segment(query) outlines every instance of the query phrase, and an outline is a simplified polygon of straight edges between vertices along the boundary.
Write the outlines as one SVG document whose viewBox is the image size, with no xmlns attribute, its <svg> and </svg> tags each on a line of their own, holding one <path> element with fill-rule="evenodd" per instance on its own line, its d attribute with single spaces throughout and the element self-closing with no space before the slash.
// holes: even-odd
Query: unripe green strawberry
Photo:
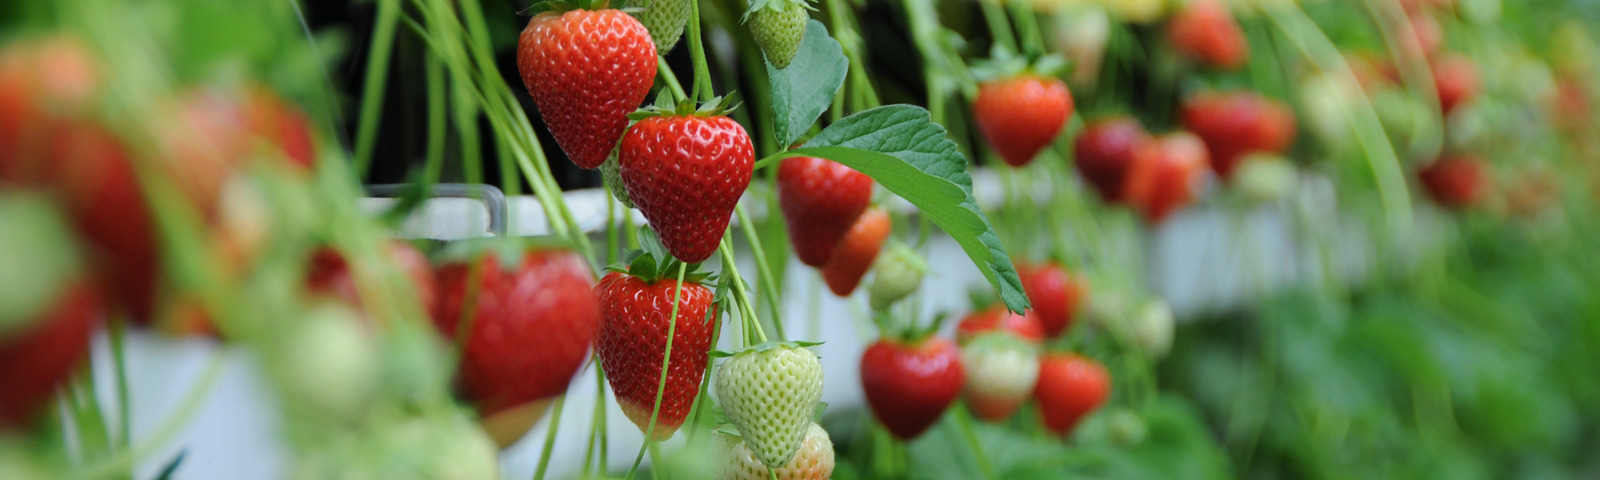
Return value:
<svg viewBox="0 0 1600 480">
<path fill-rule="evenodd" d="M 981 419 L 992 422 L 1001 421 L 1008 417 L 1030 397 L 1038 378 L 1039 364 L 1037 347 L 1015 335 L 998 332 L 983 334 L 962 347 L 962 361 L 967 374 L 963 395 L 972 411 Z"/>
<path fill-rule="evenodd" d="M 616 200 L 626 208 L 636 208 L 622 180 L 620 170 L 619 149 L 613 149 L 607 159 L 600 167 L 604 184 Z"/>
<path fill-rule="evenodd" d="M 868 289 L 872 308 L 876 310 L 884 310 L 894 303 L 906 298 L 918 288 L 928 269 L 927 262 L 916 252 L 904 244 L 894 244 L 882 255 L 877 259 L 873 268 L 874 277 Z"/>
<path fill-rule="evenodd" d="M 778 480 L 825 480 L 831 478 L 835 463 L 834 448 L 828 433 L 816 423 L 811 423 L 801 447 L 787 464 L 772 471 Z M 715 478 L 722 480 L 765 480 L 772 477 L 767 468 L 754 454 L 741 437 L 719 433 L 714 437 L 716 445 L 713 450 L 720 458 Z"/>
<path fill-rule="evenodd" d="M 803 0 L 752 0 L 750 10 L 745 13 L 744 20 L 750 29 L 752 35 L 769 63 L 779 69 L 786 68 L 796 55 L 809 20 L 808 7 Z"/>
<path fill-rule="evenodd" d="M 756 458 L 768 467 L 777 468 L 787 465 L 801 447 L 816 407 L 821 398 L 823 373 L 818 356 L 796 344 L 782 344 L 769 342 L 741 352 L 729 358 L 719 367 L 715 384 L 717 400 Z"/>
<path fill-rule="evenodd" d="M 665 55 L 670 52 L 682 36 L 691 12 L 690 0 L 629 0 L 628 5 L 642 9 L 630 14 L 646 27 L 660 55 Z"/>
</svg>

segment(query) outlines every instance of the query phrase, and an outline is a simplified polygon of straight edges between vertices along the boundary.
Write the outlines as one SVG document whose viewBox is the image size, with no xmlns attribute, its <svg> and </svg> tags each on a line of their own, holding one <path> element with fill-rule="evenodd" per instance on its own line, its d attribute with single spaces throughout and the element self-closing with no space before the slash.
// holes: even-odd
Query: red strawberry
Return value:
<svg viewBox="0 0 1600 480">
<path fill-rule="evenodd" d="M 52 37 L 18 41 L 0 50 L 0 179 L 23 183 L 40 180 L 49 164 L 42 156 L 47 140 L 47 131 L 58 122 L 84 115 L 100 87 L 94 63 L 87 49 L 76 40 L 69 37 Z"/>
<path fill-rule="evenodd" d="M 1007 331 L 1034 344 L 1042 343 L 1046 336 L 1044 328 L 1032 311 L 1022 314 L 1018 314 L 1007 311 L 1003 305 L 997 304 L 984 310 L 970 314 L 962 319 L 956 327 L 957 342 L 964 344 L 983 333 L 998 330 Z"/>
<path fill-rule="evenodd" d="M 1111 385 L 1108 371 L 1096 361 L 1071 353 L 1045 355 L 1041 360 L 1039 375 L 1034 393 L 1045 427 L 1059 435 L 1068 435 L 1082 418 L 1102 405 L 1109 396 Z"/>
<path fill-rule="evenodd" d="M 1471 100 L 1477 93 L 1479 87 L 1477 70 L 1473 61 L 1466 57 L 1458 55 L 1444 55 L 1432 64 L 1435 85 L 1442 112 L 1448 114 L 1457 107 Z"/>
<path fill-rule="evenodd" d="M 987 143 L 1011 166 L 1020 167 L 1029 164 L 1042 149 L 1050 144 L 1059 133 L 1074 110 L 1074 104 L 1066 85 L 1059 79 L 1031 74 L 1025 74 L 1009 78 L 984 82 L 973 104 L 973 116 Z"/>
<path fill-rule="evenodd" d="M 628 130 L 622 141 L 619 160 L 622 179 L 631 199 L 658 233 L 664 246 L 679 260 L 691 263 L 701 262 L 710 257 L 716 249 L 739 199 L 748 186 L 753 173 L 754 153 L 752 144 L 744 128 L 732 119 L 722 116 L 675 115 L 651 117 L 641 120 Z"/>
<path fill-rule="evenodd" d="M 961 392 L 965 377 L 959 349 L 947 340 L 935 337 L 916 342 L 904 343 L 889 339 L 880 339 L 864 352 L 860 366 L 860 375 L 865 396 L 875 415 L 890 432 L 902 440 L 911 440 L 923 433 L 938 419 Z"/>
<path fill-rule="evenodd" d="M 245 101 L 245 112 L 250 130 L 273 147 L 292 165 L 309 170 L 315 165 L 315 150 L 314 137 L 309 120 L 303 111 L 279 97 L 269 89 L 257 87 L 249 92 Z"/>
<path fill-rule="evenodd" d="M 1193 200 L 1198 176 L 1206 166 L 1208 159 L 1204 144 L 1195 136 L 1186 132 L 1178 132 L 1161 136 L 1145 143 L 1136 149 L 1133 163 L 1124 186 L 1124 200 L 1129 206 L 1142 213 L 1150 223 L 1159 223 L 1169 214 Z"/>
<path fill-rule="evenodd" d="M 856 288 L 872 265 L 891 231 L 891 222 L 887 212 L 880 208 L 871 208 L 862 214 L 839 244 L 830 260 L 821 269 L 822 276 L 832 292 L 841 297 L 849 296 Z"/>
<path fill-rule="evenodd" d="M 1178 51 L 1213 67 L 1231 69 L 1242 65 L 1249 56 L 1249 47 L 1241 29 L 1224 3 L 1216 0 L 1195 0 L 1171 19 L 1168 28 L 1168 37 Z"/>
<path fill-rule="evenodd" d="M 1120 200 L 1122 187 L 1132 162 L 1132 154 L 1136 147 L 1151 138 L 1137 119 L 1126 116 L 1115 116 L 1101 119 L 1089 124 L 1075 141 L 1074 165 L 1085 180 L 1107 203 Z"/>
<path fill-rule="evenodd" d="M 1039 265 L 1022 265 L 1018 270 L 1021 282 L 1033 306 L 1033 312 L 1048 337 L 1054 338 L 1068 331 L 1074 317 L 1083 303 L 1087 288 L 1081 277 L 1069 276 L 1065 269 L 1057 263 L 1051 262 Z"/>
<path fill-rule="evenodd" d="M 306 279 L 307 289 L 314 293 L 331 295 L 358 309 L 364 304 L 348 261 L 342 253 L 331 248 L 322 248 L 312 253 Z M 436 282 L 430 265 L 424 254 L 410 243 L 396 240 L 386 243 L 384 259 L 390 262 L 408 277 L 414 291 L 412 296 L 420 301 L 425 310 L 432 312 L 437 294 Z"/>
<path fill-rule="evenodd" d="M 1295 131 L 1295 119 L 1288 107 L 1277 101 L 1257 94 L 1242 91 L 1229 93 L 1206 92 L 1190 98 L 1184 102 L 1182 115 L 1185 127 L 1203 140 L 1208 151 L 1211 167 L 1224 179 L 1230 178 L 1240 159 L 1246 154 L 1254 152 L 1283 153 L 1292 143 Z"/>
<path fill-rule="evenodd" d="M 1417 175 L 1424 188 L 1437 203 L 1447 208 L 1460 209 L 1474 205 L 1484 198 L 1488 191 L 1489 175 L 1483 162 L 1475 157 L 1463 155 L 1443 157 L 1431 164 L 1425 166 L 1418 170 Z"/>
<path fill-rule="evenodd" d="M 600 311 L 593 294 L 589 267 L 582 257 L 567 251 L 534 248 L 527 250 L 515 265 L 504 264 L 493 252 L 478 256 L 477 289 L 473 291 L 472 260 L 445 264 L 436 272 L 441 295 L 433 314 L 434 323 L 447 340 L 466 335 L 456 377 L 460 390 L 482 415 L 487 430 L 501 446 L 510 445 L 538 420 L 551 399 L 563 393 L 585 359 L 600 322 Z M 458 321 L 469 321 L 470 331 L 458 332 Z"/>
<path fill-rule="evenodd" d="M 609 382 L 624 413 L 643 430 L 648 429 L 656 400 L 670 329 L 672 358 L 653 435 L 654 440 L 669 439 L 685 420 L 695 399 L 706 368 L 716 316 L 712 291 L 699 283 L 685 282 L 679 294 L 678 283 L 674 278 L 651 279 L 613 271 L 605 276 L 594 291 L 602 310 L 603 320 L 597 342 L 597 350 Z M 679 297 L 676 323 L 671 321 L 674 295 Z"/>
<path fill-rule="evenodd" d="M 57 172 L 51 182 L 69 212 L 78 231 L 91 244 L 98 270 L 104 274 L 113 295 L 138 324 L 150 321 L 154 312 L 158 281 L 161 271 L 152 216 L 136 178 L 132 163 L 120 141 L 101 127 L 86 123 L 62 123 L 51 129 L 49 157 Z"/>
<path fill-rule="evenodd" d="M 547 126 L 569 158 L 580 167 L 590 169 L 601 166 L 628 126 L 627 115 L 638 107 L 648 94 L 657 70 L 656 49 L 647 29 L 635 19 L 618 9 L 601 10 L 574 10 L 563 13 L 547 12 L 535 16 L 521 33 L 517 53 L 519 70 L 525 85 Z"/>
<path fill-rule="evenodd" d="M 88 357 L 90 337 L 95 323 L 105 316 L 99 295 L 87 283 L 79 282 L 66 288 L 59 298 L 47 312 L 31 322 L 32 328 L 0 337 L 0 390 L 6 393 L 0 396 L 0 427 L 23 426 L 40 414 L 56 391 Z"/>
<path fill-rule="evenodd" d="M 834 250 L 871 201 L 873 186 L 871 178 L 836 162 L 814 157 L 789 157 L 779 165 L 777 191 L 791 242 L 800 260 L 807 265 L 820 267 L 827 263 Z"/>
</svg>

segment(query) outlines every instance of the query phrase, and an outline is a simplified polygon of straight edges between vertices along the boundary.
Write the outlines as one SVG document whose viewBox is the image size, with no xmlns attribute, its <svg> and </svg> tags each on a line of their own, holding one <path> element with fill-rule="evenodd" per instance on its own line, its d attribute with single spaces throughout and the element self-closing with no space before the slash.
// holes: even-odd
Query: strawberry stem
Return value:
<svg viewBox="0 0 1600 480">
<path fill-rule="evenodd" d="M 983 14 L 996 43 L 1014 52 L 1018 51 L 1018 45 L 1015 36 L 1012 31 L 1003 9 L 998 2 L 980 2 Z"/>
<path fill-rule="evenodd" d="M 361 112 L 358 123 L 354 162 L 354 169 L 358 176 L 364 178 L 368 170 L 382 117 L 384 95 L 394 39 L 399 17 L 399 0 L 380 0 L 372 38 L 368 49 L 369 53 L 362 91 Z"/>
<path fill-rule="evenodd" d="M 593 407 L 593 415 L 582 470 L 582 478 L 590 478 L 598 439 L 601 451 L 600 471 L 605 471 L 604 453 L 605 445 L 604 435 L 606 427 L 606 380 L 603 368 L 596 367 L 595 372 L 596 385 L 597 391 Z M 599 361 L 595 354 L 591 354 L 591 363 L 597 365 Z"/>
<path fill-rule="evenodd" d="M 777 284 L 772 270 L 768 263 L 764 248 L 744 205 L 741 203 L 736 205 L 736 214 L 742 230 L 750 246 L 757 265 L 761 292 L 757 293 L 766 297 L 775 334 L 778 340 L 786 340 L 787 336 L 781 318 L 781 299 L 777 290 Z"/>
<path fill-rule="evenodd" d="M 1036 17 L 1025 2 L 1010 2 L 1012 9 L 1011 13 L 1017 25 L 1017 33 L 1024 53 L 1030 57 L 1044 53 L 1044 47 Z"/>
<path fill-rule="evenodd" d="M 680 102 L 688 98 L 679 81 L 663 56 L 658 55 L 658 75 L 674 95 L 673 98 Z"/>
<path fill-rule="evenodd" d="M 961 408 L 953 408 L 953 415 L 961 433 L 978 465 L 981 472 L 986 479 L 995 480 L 999 478 L 996 474 L 988 456 L 986 455 L 978 438 L 970 415 L 963 400 Z"/>
<path fill-rule="evenodd" d="M 126 328 L 126 316 L 112 321 L 109 326 L 110 343 L 114 365 L 115 385 L 117 399 L 119 436 L 115 445 L 117 449 L 126 449 L 131 442 L 131 417 L 129 401 L 129 389 L 125 354 Z"/>
<path fill-rule="evenodd" d="M 745 347 L 760 343 L 768 342 L 768 338 L 758 319 L 748 293 L 744 287 L 744 283 L 736 268 L 735 258 L 727 235 L 724 235 L 719 245 L 719 249 L 724 263 L 723 268 L 724 274 L 730 277 L 734 297 L 740 308 L 742 320 L 748 333 L 752 333 L 758 338 L 760 342 L 750 343 L 750 335 L 745 335 Z"/>
<path fill-rule="evenodd" d="M 687 270 L 687 264 L 679 262 L 669 322 L 668 336 L 663 358 L 662 366 L 659 376 L 658 387 L 651 415 L 645 433 L 646 442 L 637 455 L 626 478 L 632 479 L 638 468 L 645 452 L 645 447 L 655 444 L 654 434 L 670 367 L 671 357 L 675 337 L 676 321 L 678 317 L 684 278 Z M 655 462 L 655 468 L 660 469 L 660 464 Z"/>
<path fill-rule="evenodd" d="M 118 472 L 129 472 L 139 460 L 151 456 L 163 447 L 199 412 L 201 404 L 211 393 L 226 364 L 225 350 L 218 350 L 210 359 L 198 380 L 192 385 L 169 415 L 152 434 L 138 445 L 121 451 L 97 464 L 91 465 L 78 471 L 79 478 L 101 478 L 115 475 Z"/>
<path fill-rule="evenodd" d="M 711 98 L 714 94 L 702 39 L 700 6 L 698 0 L 690 0 L 691 14 L 688 24 L 687 40 L 689 44 L 691 56 L 694 66 L 694 79 L 693 90 L 695 103 Z"/>
<path fill-rule="evenodd" d="M 543 480 L 548 467 L 556 437 L 561 421 L 562 412 L 564 408 L 565 394 L 557 396 L 552 408 L 551 417 L 551 423 L 547 429 L 539 460 L 533 479 L 536 480 Z"/>
</svg>

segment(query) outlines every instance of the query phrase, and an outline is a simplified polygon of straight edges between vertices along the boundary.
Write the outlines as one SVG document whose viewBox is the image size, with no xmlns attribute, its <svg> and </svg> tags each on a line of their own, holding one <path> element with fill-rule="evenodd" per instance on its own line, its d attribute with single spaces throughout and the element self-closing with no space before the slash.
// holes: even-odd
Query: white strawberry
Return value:
<svg viewBox="0 0 1600 480">
<path fill-rule="evenodd" d="M 767 342 L 740 352 L 725 360 L 718 369 L 715 386 L 717 400 L 756 458 L 769 467 L 778 468 L 787 464 L 801 446 L 815 409 L 821 397 L 823 374 L 818 356 L 795 343 Z"/>
<path fill-rule="evenodd" d="M 992 422 L 1004 420 L 1017 410 L 1031 395 L 1038 377 L 1039 363 L 1037 347 L 1012 334 L 994 332 L 979 336 L 962 347 L 963 362 L 967 372 L 963 393 L 969 408 L 981 419 Z"/>
<path fill-rule="evenodd" d="M 772 472 L 780 480 L 823 480 L 831 478 L 835 463 L 835 454 L 829 434 L 816 423 L 810 423 L 801 446 L 788 463 Z M 744 440 L 738 436 L 718 433 L 715 437 L 714 451 L 718 457 L 719 465 L 715 478 L 722 480 L 766 480 L 770 478 L 767 466 L 757 459 Z"/>
</svg>

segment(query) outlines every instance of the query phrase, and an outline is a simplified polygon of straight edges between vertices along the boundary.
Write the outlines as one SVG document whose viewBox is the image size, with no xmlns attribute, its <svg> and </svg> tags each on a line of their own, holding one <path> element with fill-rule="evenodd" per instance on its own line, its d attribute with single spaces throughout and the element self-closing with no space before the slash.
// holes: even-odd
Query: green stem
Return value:
<svg viewBox="0 0 1600 480">
<path fill-rule="evenodd" d="M 551 422 L 546 432 L 538 464 L 533 479 L 538 480 L 544 479 L 553 450 L 554 445 L 561 422 L 562 413 L 564 409 L 565 396 L 564 394 L 556 398 L 551 413 Z"/>
<path fill-rule="evenodd" d="M 1044 46 L 1035 14 L 1031 10 L 1026 2 L 1011 2 L 1011 14 L 1014 18 L 1017 25 L 1017 32 L 1024 54 L 1044 54 Z"/>
<path fill-rule="evenodd" d="M 97 479 L 128 471 L 140 460 L 154 454 L 175 436 L 199 410 L 200 405 L 211 392 L 225 365 L 225 355 L 220 351 L 212 356 L 200 378 L 189 390 L 179 402 L 173 413 L 143 442 L 97 464 L 91 465 L 78 471 L 73 478 L 86 479 Z"/>
<path fill-rule="evenodd" d="M 446 143 L 445 129 L 446 125 L 445 82 L 442 62 L 437 54 L 426 55 L 425 66 L 428 129 L 426 141 L 425 186 L 437 182 L 443 160 Z M 467 164 L 475 164 L 475 162 L 463 161 Z"/>
<path fill-rule="evenodd" d="M 368 170 L 375 145 L 377 132 L 381 119 L 387 76 L 399 13 L 398 0 L 379 0 L 378 11 L 369 48 L 363 89 L 361 113 L 358 124 L 354 163 L 356 172 L 364 178 Z"/>
<path fill-rule="evenodd" d="M 966 408 L 955 408 L 953 413 L 963 436 L 984 477 L 990 480 L 995 480 L 999 478 L 996 474 L 988 456 L 984 452 L 982 444 L 978 439 L 969 413 Z"/>
<path fill-rule="evenodd" d="M 691 6 L 691 16 L 689 20 L 687 39 L 689 43 L 691 56 L 694 66 L 694 72 L 695 76 L 693 85 L 696 103 L 703 101 L 714 96 L 712 85 L 702 39 L 702 30 L 699 0 L 690 0 Z"/>
<path fill-rule="evenodd" d="M 655 444 L 654 434 L 670 368 L 677 320 L 680 306 L 683 283 L 688 264 L 679 262 L 669 322 L 668 336 L 659 377 L 657 391 L 650 419 L 645 430 L 645 446 Z M 626 478 L 632 479 L 642 460 L 645 450 L 641 448 Z M 661 466 L 656 464 L 656 469 Z"/>
<path fill-rule="evenodd" d="M 737 269 L 734 255 L 729 240 L 725 234 L 720 244 L 719 248 L 724 264 L 724 274 L 728 275 L 732 283 L 732 291 L 741 311 L 747 330 L 752 333 L 762 342 L 768 341 L 768 336 L 760 324 L 748 292 L 744 288 L 744 282 Z M 749 342 L 748 334 L 745 340 Z"/>
<path fill-rule="evenodd" d="M 693 427 L 698 427 L 708 393 L 709 386 L 715 366 L 715 357 L 707 356 L 706 365 L 700 384 L 698 393 L 691 406 L 693 420 L 689 423 Z M 712 323 L 712 334 L 710 344 L 714 348 L 717 344 L 721 333 L 720 328 L 721 323 L 720 319 L 714 319 Z M 701 428 L 690 428 L 686 443 L 690 445 L 695 445 L 696 434 Z"/>
<path fill-rule="evenodd" d="M 772 270 L 768 263 L 764 248 L 744 205 L 741 203 L 736 205 L 736 214 L 742 230 L 750 246 L 757 265 L 761 292 L 766 298 L 775 335 L 780 341 L 788 339 L 781 318 L 781 298 L 777 289 L 777 283 Z"/>
<path fill-rule="evenodd" d="M 582 478 L 589 478 L 591 474 L 597 440 L 605 433 L 606 415 L 606 383 L 604 371 L 599 365 L 598 357 L 591 356 L 591 362 L 595 362 L 596 394 L 593 409 L 592 421 L 582 469 Z M 603 475 L 606 469 L 602 460 L 599 472 Z"/>
<path fill-rule="evenodd" d="M 130 396 L 127 373 L 125 344 L 126 338 L 126 320 L 118 319 L 111 322 L 109 327 L 110 333 L 110 340 L 114 364 L 115 384 L 118 406 L 118 416 L 119 440 L 116 444 L 117 449 L 126 449 L 131 443 L 131 407 L 129 401 Z"/>
<path fill-rule="evenodd" d="M 670 68 L 665 58 L 658 55 L 658 75 L 674 95 L 675 99 L 681 101 L 688 98 L 679 81 Z"/>
<path fill-rule="evenodd" d="M 1002 6 L 997 2 L 981 1 L 983 15 L 987 23 L 996 44 L 1004 46 L 1014 52 L 1019 51 L 1016 38 L 1012 31 Z"/>
</svg>

